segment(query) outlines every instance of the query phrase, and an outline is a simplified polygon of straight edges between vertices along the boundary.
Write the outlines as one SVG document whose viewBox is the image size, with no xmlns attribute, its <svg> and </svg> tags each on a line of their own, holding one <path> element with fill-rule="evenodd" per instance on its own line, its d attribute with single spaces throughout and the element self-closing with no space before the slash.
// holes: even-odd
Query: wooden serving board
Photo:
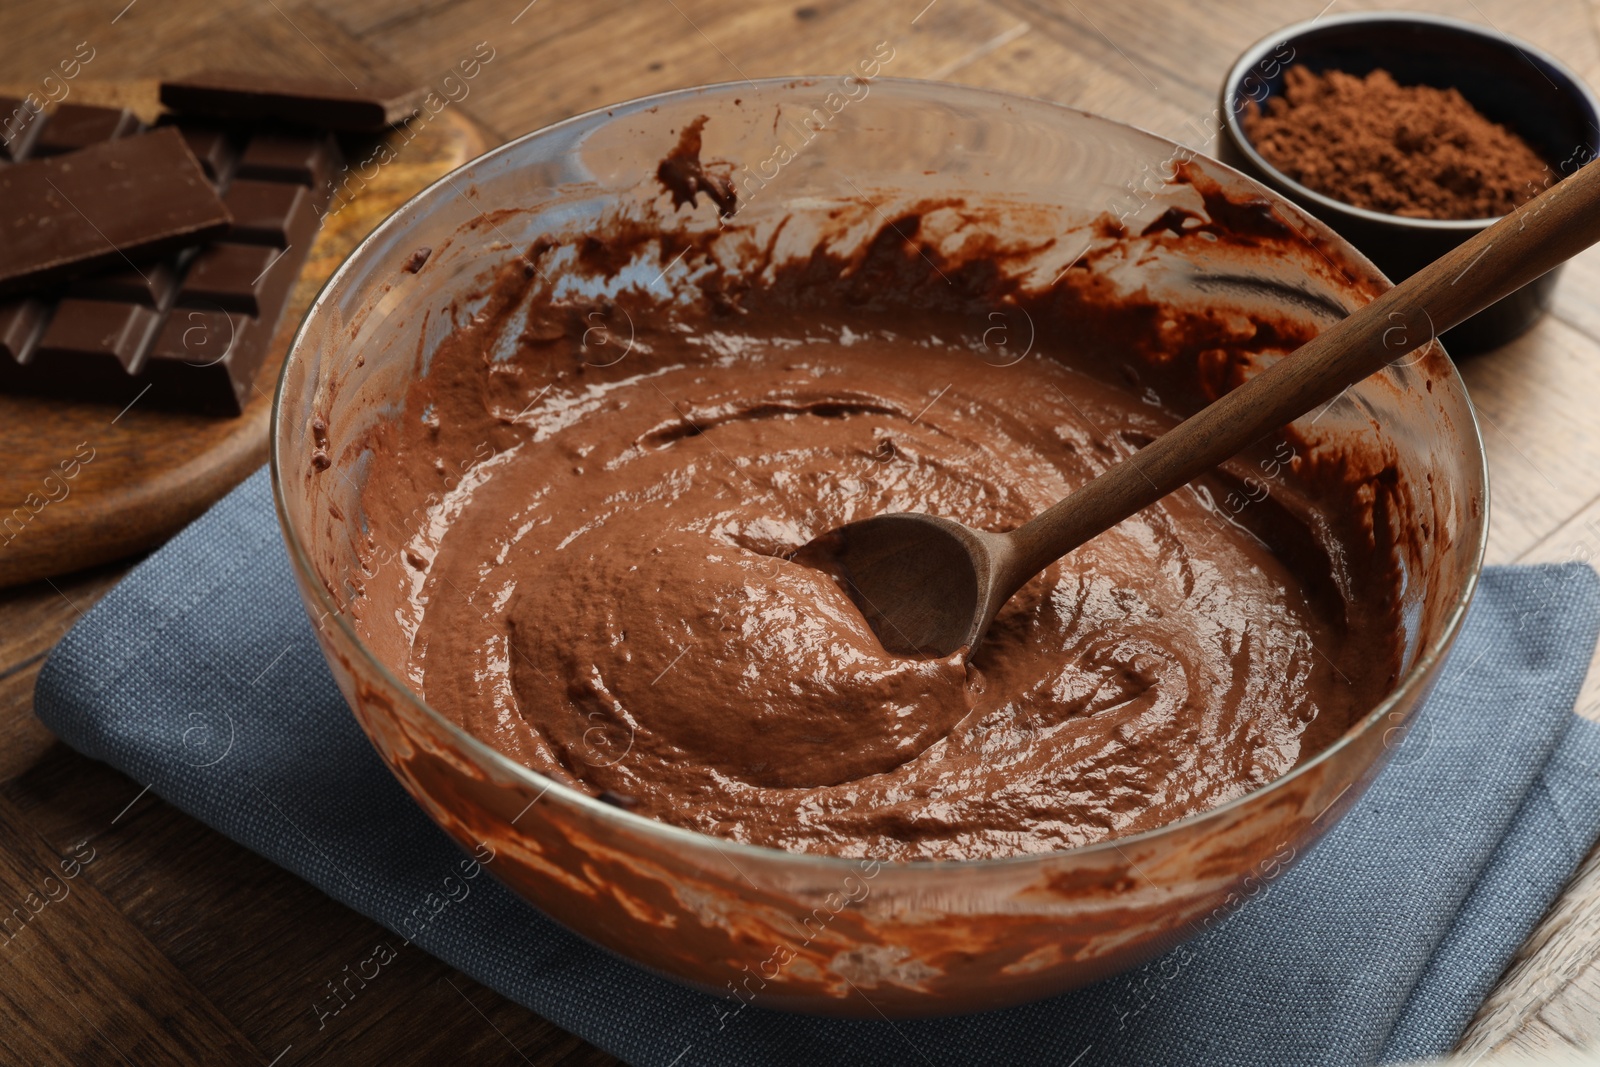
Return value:
<svg viewBox="0 0 1600 1067">
<path fill-rule="evenodd" d="M 448 108 L 422 122 L 414 121 L 415 136 L 394 135 L 394 157 L 326 219 L 296 285 L 244 413 L 231 419 L 144 409 L 136 402 L 121 412 L 117 406 L 0 393 L 0 588 L 69 572 L 150 549 L 172 535 L 267 460 L 271 397 L 287 347 L 305 312 L 325 281 L 361 239 L 400 205 L 431 182 L 485 150 L 489 143 L 481 130 L 457 110 Z M 155 80 L 73 83 L 74 102 L 127 106 L 148 122 L 159 112 Z M 378 140 L 344 146 L 349 163 L 366 160 Z M 9 91 L 19 97 L 31 88 L 23 85 Z"/>
</svg>

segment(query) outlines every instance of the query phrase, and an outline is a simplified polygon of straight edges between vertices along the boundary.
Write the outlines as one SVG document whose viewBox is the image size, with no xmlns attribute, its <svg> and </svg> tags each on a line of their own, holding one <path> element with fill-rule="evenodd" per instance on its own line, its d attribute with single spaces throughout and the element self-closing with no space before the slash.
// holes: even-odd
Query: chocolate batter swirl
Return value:
<svg viewBox="0 0 1600 1067">
<path fill-rule="evenodd" d="M 1203 206 L 1130 235 L 1113 219 L 1095 224 L 1102 244 L 1037 292 L 1016 281 L 1032 268 L 973 228 L 954 257 L 920 235 L 925 217 L 963 217 L 959 201 L 923 204 L 842 253 L 838 242 L 778 263 L 781 224 L 737 271 L 719 243 L 748 237 L 738 226 L 695 234 L 629 218 L 565 243 L 541 241 L 423 331 L 416 375 L 398 417 L 380 422 L 361 447 L 371 580 L 352 609 L 357 619 L 397 620 L 410 648 L 399 668 L 433 707 L 524 764 L 638 813 L 742 842 L 879 859 L 967 859 L 1060 849 L 1152 828 L 1256 789 L 1327 746 L 1384 696 L 1398 677 L 1401 648 L 1393 515 L 1405 490 L 1381 455 L 1336 454 L 1286 431 L 1212 478 L 1169 496 L 1051 566 L 1009 602 L 971 662 L 904 658 L 885 653 L 843 590 L 790 555 L 818 533 L 875 513 L 921 510 L 992 530 L 1015 527 L 1237 383 L 1246 361 L 1289 352 L 1310 335 L 1308 292 L 1295 316 L 1227 307 L 1223 293 L 1250 280 L 1218 272 L 1205 302 L 1178 308 L 1109 281 L 1125 265 L 1188 241 L 1259 257 L 1298 237 L 1258 200 L 1237 200 L 1179 166 Z M 657 299 L 653 287 L 624 286 L 614 303 L 551 284 L 545 268 L 614 283 L 652 253 L 663 269 L 694 271 L 696 299 Z M 734 194 L 699 164 L 700 122 L 689 126 L 660 174 L 674 206 L 707 191 L 728 216 Z M 861 222 L 833 211 L 841 234 Z"/>
<path fill-rule="evenodd" d="M 847 597 L 829 578 L 786 557 L 818 532 L 878 512 L 922 510 L 995 530 L 1016 525 L 1174 424 L 1230 364 L 1207 319 L 1119 317 L 1206 358 L 1172 359 L 1132 388 L 1096 356 L 1090 334 L 1049 323 L 1026 358 L 994 359 L 982 303 L 951 313 L 864 301 L 738 297 L 738 305 L 566 307 L 529 294 L 526 272 L 506 272 L 475 320 L 462 316 L 406 399 L 404 416 L 377 431 L 365 501 L 381 531 L 424 494 L 435 493 L 404 555 L 396 610 L 412 631 L 409 679 L 434 707 L 526 765 L 645 815 L 732 839 L 795 850 L 892 859 L 989 857 L 1070 847 L 1153 827 L 1260 787 L 1332 741 L 1391 688 L 1399 662 L 1392 573 L 1381 515 L 1384 483 L 1337 466 L 1324 471 L 1288 436 L 1242 464 L 1250 481 L 1223 479 L 1178 492 L 1054 564 L 1009 603 L 974 659 L 914 660 L 886 654 Z M 1233 342 L 1271 347 L 1294 340 L 1256 323 Z M 521 332 L 511 360 L 484 357 L 512 322 Z"/>
</svg>

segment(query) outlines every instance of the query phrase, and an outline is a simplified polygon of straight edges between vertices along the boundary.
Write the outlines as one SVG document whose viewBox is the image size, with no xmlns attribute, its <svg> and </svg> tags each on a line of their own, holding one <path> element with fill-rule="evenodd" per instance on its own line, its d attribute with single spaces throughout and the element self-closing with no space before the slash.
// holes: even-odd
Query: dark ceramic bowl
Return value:
<svg viewBox="0 0 1600 1067">
<path fill-rule="evenodd" d="M 1305 187 L 1267 162 L 1247 139 L 1239 121 L 1248 99 L 1262 103 L 1282 90 L 1285 69 L 1296 64 L 1318 71 L 1338 70 L 1357 75 L 1385 68 L 1403 85 L 1417 84 L 1456 89 L 1482 114 L 1522 136 L 1562 178 L 1600 153 L 1600 103 L 1573 71 L 1540 49 L 1495 30 L 1454 19 L 1413 13 L 1363 13 L 1298 22 L 1253 45 L 1232 65 L 1221 91 L 1221 158 L 1282 192 L 1349 240 L 1397 283 L 1496 221 L 1413 219 L 1351 206 Z M 1553 271 L 1442 335 L 1450 351 L 1460 356 L 1504 344 L 1530 328 L 1548 309 L 1558 272 Z"/>
</svg>

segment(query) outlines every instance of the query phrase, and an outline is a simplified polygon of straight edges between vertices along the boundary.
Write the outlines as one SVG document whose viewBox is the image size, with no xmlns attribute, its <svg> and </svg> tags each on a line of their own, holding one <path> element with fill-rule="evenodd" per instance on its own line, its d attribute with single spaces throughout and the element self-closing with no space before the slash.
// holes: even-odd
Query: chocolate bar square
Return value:
<svg viewBox="0 0 1600 1067">
<path fill-rule="evenodd" d="M 310 187 L 296 183 L 263 181 L 241 178 L 231 183 L 224 201 L 235 222 L 226 237 L 231 242 L 254 243 L 283 247 L 308 239 L 316 230 L 318 223 Z"/>
<path fill-rule="evenodd" d="M 32 157 L 36 158 L 69 152 L 105 141 L 110 141 L 139 131 L 140 123 L 133 113 L 125 109 L 65 103 L 57 106 L 32 147 Z"/>
</svg>

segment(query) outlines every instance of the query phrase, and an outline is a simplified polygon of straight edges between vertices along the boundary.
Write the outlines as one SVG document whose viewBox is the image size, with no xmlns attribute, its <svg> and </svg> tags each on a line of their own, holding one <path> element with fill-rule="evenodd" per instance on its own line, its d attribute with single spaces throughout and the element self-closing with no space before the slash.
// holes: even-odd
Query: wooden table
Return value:
<svg viewBox="0 0 1600 1067">
<path fill-rule="evenodd" d="M 47 905 L 0 957 L 0 1062 L 11 1063 L 603 1063 L 611 1058 L 411 947 L 337 1015 L 320 1019 L 312 1006 L 331 982 L 391 935 L 165 804 L 125 776 L 67 751 L 30 714 L 33 679 L 53 643 L 127 568 L 117 565 L 0 594 L 0 902 L 19 901 L 65 859 L 85 860 L 67 898 Z M 9 0 L 0 10 L 8 80 L 55 77 L 81 41 L 95 50 L 82 74 L 98 79 L 176 75 L 216 65 L 336 74 L 394 66 L 435 87 L 483 41 L 494 53 L 458 106 L 502 140 L 605 103 L 684 85 L 773 75 L 842 73 L 882 40 L 896 48 L 887 74 L 958 81 L 1028 93 L 1129 121 L 1200 147 L 1222 71 L 1242 48 L 1286 22 L 1315 16 L 1326 0 L 1164 4 L 1141 0 L 752 0 L 209 0 Z M 1484 428 L 1494 487 L 1490 562 L 1600 558 L 1600 252 L 1570 266 L 1554 314 L 1525 338 L 1463 366 Z M 1466 1059 L 1495 1048 L 1544 1049 L 1600 1044 L 1600 854 L 1592 856 L 1490 997 L 1462 1044 Z M 1600 0 L 1442 0 L 1421 5 L 1532 39 L 1600 85 Z M 1579 712 L 1600 719 L 1600 685 L 1592 673 Z M 1365 5 L 1333 0 L 1336 12 Z"/>
</svg>

